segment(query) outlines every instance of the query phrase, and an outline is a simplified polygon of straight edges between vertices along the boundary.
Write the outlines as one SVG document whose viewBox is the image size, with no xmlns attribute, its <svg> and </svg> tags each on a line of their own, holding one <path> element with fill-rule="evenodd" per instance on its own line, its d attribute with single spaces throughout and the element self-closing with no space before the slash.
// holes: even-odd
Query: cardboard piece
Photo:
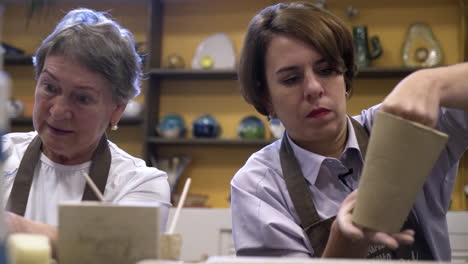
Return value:
<svg viewBox="0 0 468 264">
<path fill-rule="evenodd" d="M 366 158 L 360 182 L 356 204 L 352 219 L 357 224 L 379 231 L 390 233 L 395 233 L 399 232 L 411 209 L 422 186 L 438 158 L 448 139 L 447 135 L 436 130 L 381 111 L 378 111 L 376 115 L 367 151 Z"/>
<path fill-rule="evenodd" d="M 62 203 L 59 208 L 59 240 L 58 251 L 59 263 L 76 264 L 100 264 L 104 263 L 123 264 L 133 264 L 140 260 L 158 258 L 160 228 L 158 203 L 140 203 L 119 205 L 95 202 L 82 202 L 80 203 Z"/>
</svg>

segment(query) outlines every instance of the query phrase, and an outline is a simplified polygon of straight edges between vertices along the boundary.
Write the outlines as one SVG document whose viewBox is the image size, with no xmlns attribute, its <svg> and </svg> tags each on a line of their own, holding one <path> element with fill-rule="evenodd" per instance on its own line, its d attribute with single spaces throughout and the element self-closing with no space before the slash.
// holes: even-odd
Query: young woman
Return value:
<svg viewBox="0 0 468 264">
<path fill-rule="evenodd" d="M 381 104 L 362 111 L 361 116 L 349 117 L 346 113 L 346 102 L 351 92 L 351 82 L 356 73 L 352 36 L 346 25 L 331 13 L 307 3 L 287 3 L 267 7 L 252 19 L 247 31 L 239 67 L 239 78 L 244 98 L 263 115 L 280 119 L 286 129 L 283 138 L 253 154 L 231 181 L 233 236 L 237 255 L 265 256 L 354 257 L 449 260 L 451 255 L 447 229 L 446 217 L 459 159 L 468 146 L 468 70 L 468 63 L 418 71 L 401 81 Z M 401 232 L 397 234 L 387 234 L 366 229 L 354 225 L 350 218 L 362 169 L 366 145 L 376 111 L 385 111 L 433 127 L 450 135 L 449 141 L 426 182 Z"/>
</svg>

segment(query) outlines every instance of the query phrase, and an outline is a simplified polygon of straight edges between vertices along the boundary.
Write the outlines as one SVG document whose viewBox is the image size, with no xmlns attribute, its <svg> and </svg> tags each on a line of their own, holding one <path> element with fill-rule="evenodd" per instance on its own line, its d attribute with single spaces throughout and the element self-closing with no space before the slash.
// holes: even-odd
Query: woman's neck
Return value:
<svg viewBox="0 0 468 264">
<path fill-rule="evenodd" d="M 67 165 L 75 165 L 84 163 L 91 160 L 94 152 L 98 146 L 99 140 L 97 144 L 93 144 L 87 149 L 81 152 L 77 153 L 70 153 L 64 154 L 56 152 L 51 149 L 47 148 L 46 146 L 42 145 L 42 152 L 52 161 L 60 164 Z"/>
<path fill-rule="evenodd" d="M 339 158 L 344 150 L 347 141 L 348 133 L 348 122 L 346 122 L 343 129 L 341 129 L 336 136 L 331 137 L 318 141 L 298 142 L 294 141 L 298 146 L 315 153 L 326 157 L 330 157 Z"/>
</svg>

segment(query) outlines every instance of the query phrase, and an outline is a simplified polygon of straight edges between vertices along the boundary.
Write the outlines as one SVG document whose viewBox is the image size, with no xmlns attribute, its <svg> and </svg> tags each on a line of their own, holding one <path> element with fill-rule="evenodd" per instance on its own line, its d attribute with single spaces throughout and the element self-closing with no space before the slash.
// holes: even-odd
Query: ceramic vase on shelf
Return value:
<svg viewBox="0 0 468 264">
<path fill-rule="evenodd" d="M 133 100 L 129 100 L 123 114 L 123 118 L 137 118 L 141 116 L 143 112 L 143 104 L 137 101 Z"/>
<path fill-rule="evenodd" d="M 372 52 L 369 48 L 368 43 L 369 42 L 368 37 L 367 26 L 362 25 L 358 26 L 353 26 L 353 37 L 355 49 L 355 61 L 356 65 L 360 68 L 369 67 L 371 60 L 378 58 L 382 54 L 382 50 L 378 36 L 371 36 L 370 41 L 372 48 Z"/>
<path fill-rule="evenodd" d="M 410 26 L 407 32 L 405 41 L 403 45 L 402 52 L 402 56 L 403 62 L 405 67 L 433 67 L 441 64 L 443 56 L 441 48 L 439 43 L 433 34 L 429 25 L 422 23 L 415 23 Z"/>
</svg>

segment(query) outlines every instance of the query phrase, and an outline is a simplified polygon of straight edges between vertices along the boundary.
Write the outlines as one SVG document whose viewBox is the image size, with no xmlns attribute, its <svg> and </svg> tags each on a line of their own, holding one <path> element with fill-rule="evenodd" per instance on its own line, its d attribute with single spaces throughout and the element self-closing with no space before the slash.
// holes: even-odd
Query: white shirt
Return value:
<svg viewBox="0 0 468 264">
<path fill-rule="evenodd" d="M 144 161 L 128 154 L 108 140 L 111 154 L 111 163 L 107 182 L 104 193 L 104 200 L 109 202 L 116 203 L 140 201 L 160 203 L 161 219 L 161 227 L 164 231 L 168 215 L 168 209 L 170 205 L 170 190 L 166 173 L 155 168 L 147 167 Z M 63 201 L 81 201 L 86 183 L 83 174 L 89 172 L 91 161 L 76 165 L 63 165 L 52 161 L 42 153 L 35 169 L 31 188 L 25 213 L 26 218 L 56 226 L 58 222 L 58 204 Z M 2 136 L 2 142 L 5 160 L 2 170 L 3 182 L 4 208 L 8 199 L 23 155 L 30 143 L 37 134 L 36 132 L 12 133 Z"/>
<path fill-rule="evenodd" d="M 306 257 L 315 256 L 305 232 L 300 228 L 300 220 L 296 212 L 288 192 L 281 169 L 279 154 L 281 143 L 280 139 L 251 155 L 247 162 L 235 175 L 231 182 L 231 204 L 234 246 L 238 255 L 261 256 L 295 256 Z M 436 260 L 449 260 L 451 256 L 446 217 L 455 180 L 459 160 L 468 146 L 468 113 L 460 110 L 442 108 L 436 128 L 450 135 L 447 144 L 417 197 L 414 207 L 416 216 L 423 231 L 428 244 Z M 357 188 L 363 164 L 353 127 L 348 119 L 348 137 L 345 149 L 339 159 L 324 157 L 301 148 L 290 141 L 293 150 L 310 189 L 317 212 L 321 218 L 328 218 L 337 214 L 339 207 L 344 199 L 351 191 L 336 177 L 352 167 L 354 173 L 346 178 L 346 182 L 353 189 Z M 371 132 L 375 112 L 379 106 L 365 110 L 355 118 Z"/>
</svg>

